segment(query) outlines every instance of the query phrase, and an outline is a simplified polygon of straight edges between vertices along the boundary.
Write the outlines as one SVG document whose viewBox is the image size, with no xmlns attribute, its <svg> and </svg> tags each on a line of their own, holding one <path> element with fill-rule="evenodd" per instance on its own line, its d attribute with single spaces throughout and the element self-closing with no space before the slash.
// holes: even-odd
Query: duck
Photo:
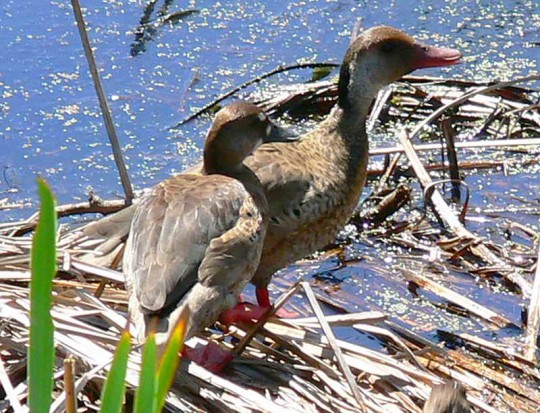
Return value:
<svg viewBox="0 0 540 413">
<path fill-rule="evenodd" d="M 271 306 L 268 289 L 272 275 L 279 270 L 319 250 L 332 242 L 339 231 L 344 227 L 357 205 L 366 180 L 369 146 L 365 125 L 372 102 L 381 88 L 418 69 L 448 66 L 460 63 L 462 54 L 456 49 L 428 45 L 420 42 L 404 32 L 389 26 L 376 26 L 358 34 L 351 43 L 341 64 L 338 81 L 337 103 L 326 118 L 314 129 L 291 142 L 278 142 L 264 144 L 245 160 L 245 165 L 256 174 L 265 191 L 269 206 L 269 221 L 260 261 L 251 281 L 255 285 L 258 304 L 262 307 Z M 126 231 L 125 226 L 109 226 L 105 223 L 99 225 L 101 234 L 109 235 Z M 136 206 L 122 212 L 122 222 L 128 221 Z M 196 165 L 186 172 L 192 174 L 202 173 L 204 165 Z"/>
<path fill-rule="evenodd" d="M 255 285 L 258 304 L 262 307 L 270 307 L 268 287 L 273 273 L 329 245 L 349 219 L 358 203 L 366 180 L 369 146 L 365 125 L 372 102 L 381 88 L 397 80 L 416 69 L 454 65 L 460 62 L 462 54 L 456 49 L 430 46 L 419 42 L 400 30 L 387 26 L 377 26 L 360 33 L 350 45 L 341 64 L 338 82 L 338 100 L 328 117 L 314 129 L 293 142 L 264 144 L 246 160 L 246 164 L 258 177 L 266 193 L 270 210 L 270 218 L 260 262 L 251 282 Z"/>
<path fill-rule="evenodd" d="M 131 221 L 123 259 L 123 268 L 129 299 L 129 313 L 133 323 L 132 334 L 141 343 L 150 330 L 155 331 L 157 344 L 163 346 L 186 306 L 189 310 L 186 332 L 186 339 L 215 323 L 223 313 L 234 310 L 239 296 L 256 269 L 260 258 L 268 220 L 268 204 L 262 187 L 257 177 L 244 163 L 245 158 L 264 143 L 287 139 L 287 133 L 272 122 L 261 109 L 251 103 L 240 101 L 226 106 L 217 113 L 205 141 L 201 174 L 182 174 L 171 177 L 156 185 L 140 199 Z M 191 359 L 214 371 L 220 370 L 231 358 L 226 355 L 221 358 L 218 345 L 201 352 L 186 353 Z M 237 312 L 223 316 L 228 319 L 242 316 Z M 253 314 L 247 314 L 246 319 L 253 319 Z M 246 312 L 253 310 L 243 306 Z"/>
<path fill-rule="evenodd" d="M 469 413 L 473 412 L 471 404 L 467 401 L 465 389 L 462 385 L 454 381 L 447 381 L 447 382 L 433 387 L 431 394 L 427 402 L 425 403 L 423 411 L 425 413 Z"/>
</svg>

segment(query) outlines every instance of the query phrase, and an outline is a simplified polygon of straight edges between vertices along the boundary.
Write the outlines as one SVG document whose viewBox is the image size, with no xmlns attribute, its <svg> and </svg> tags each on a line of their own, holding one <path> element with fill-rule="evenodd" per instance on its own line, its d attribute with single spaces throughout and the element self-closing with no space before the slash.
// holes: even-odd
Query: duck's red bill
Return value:
<svg viewBox="0 0 540 413">
<path fill-rule="evenodd" d="M 417 50 L 417 56 L 414 63 L 415 69 L 434 67 L 439 67 L 453 65 L 461 63 L 462 54 L 458 50 L 449 48 L 438 47 L 430 46 L 419 43 L 415 45 Z"/>
</svg>

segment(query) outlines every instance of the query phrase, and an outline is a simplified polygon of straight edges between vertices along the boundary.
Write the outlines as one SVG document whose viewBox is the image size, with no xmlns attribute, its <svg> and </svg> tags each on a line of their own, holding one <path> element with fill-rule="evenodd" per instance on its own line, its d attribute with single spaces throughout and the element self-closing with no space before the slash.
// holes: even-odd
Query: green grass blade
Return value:
<svg viewBox="0 0 540 413">
<path fill-rule="evenodd" d="M 124 331 L 116 349 L 113 361 L 102 392 L 101 399 L 102 404 L 101 407 L 100 412 L 105 413 L 120 413 L 123 407 L 125 391 L 125 380 L 127 369 L 128 358 L 131 346 L 131 337 L 128 331 Z"/>
<path fill-rule="evenodd" d="M 183 349 L 184 339 L 187 323 L 189 316 L 189 310 L 186 306 L 167 343 L 166 348 L 160 361 L 157 373 L 158 382 L 156 399 L 157 405 L 157 411 L 161 411 L 163 409 L 168 391 L 174 379 L 174 377 L 180 361 L 179 352 Z"/>
<path fill-rule="evenodd" d="M 153 413 L 157 412 L 157 405 L 155 399 L 155 395 L 157 391 L 157 379 L 156 375 L 157 363 L 157 351 L 154 332 L 148 335 L 143 351 L 141 366 L 141 373 L 138 388 L 135 395 L 134 409 L 134 413 Z"/>
<path fill-rule="evenodd" d="M 29 406 L 32 413 L 48 412 L 51 401 L 51 396 L 53 385 L 54 349 L 53 324 L 50 312 L 52 304 L 52 280 L 56 273 L 56 233 L 57 223 L 54 197 L 46 182 L 42 178 L 38 178 L 38 188 L 41 205 L 39 219 L 35 234 L 32 241 L 31 262 L 30 301 L 30 331 L 28 363 L 29 397 Z"/>
</svg>

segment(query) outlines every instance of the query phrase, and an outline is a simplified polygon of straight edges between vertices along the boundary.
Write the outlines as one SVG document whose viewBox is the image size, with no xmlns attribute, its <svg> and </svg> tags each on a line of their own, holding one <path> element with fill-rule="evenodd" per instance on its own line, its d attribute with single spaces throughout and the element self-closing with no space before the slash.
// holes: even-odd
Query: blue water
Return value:
<svg viewBox="0 0 540 413">
<path fill-rule="evenodd" d="M 447 75 L 480 79 L 508 78 L 538 70 L 540 11 L 537 1 L 455 1 L 403 1 L 395 2 L 326 1 L 220 2 L 204 1 L 156 3 L 151 17 L 156 18 L 160 10 L 166 13 L 190 9 L 199 10 L 174 24 L 160 27 L 140 54 L 132 56 L 135 32 L 147 4 L 142 1 L 107 1 L 83 0 L 83 5 L 90 36 L 135 188 L 146 187 L 197 160 L 209 119 L 205 118 L 188 124 L 178 132 L 167 132 L 169 127 L 231 87 L 280 65 L 304 61 L 340 61 L 347 47 L 351 30 L 360 17 L 365 27 L 381 24 L 396 26 L 424 40 L 461 49 L 467 57 L 468 64 L 446 70 Z M 35 177 L 39 174 L 48 178 L 61 203 L 85 199 L 90 188 L 103 198 L 116 198 L 122 193 L 70 4 L 66 1 L 29 0 L 24 2 L 3 0 L 0 6 L 0 43 L 4 45 L 0 62 L 0 197 L 15 202 L 33 201 L 35 197 Z M 310 79 L 306 71 L 273 79 L 261 85 Z M 27 212 L 11 211 L 3 220 L 23 216 Z M 439 74 L 436 69 L 424 73 Z"/>
</svg>

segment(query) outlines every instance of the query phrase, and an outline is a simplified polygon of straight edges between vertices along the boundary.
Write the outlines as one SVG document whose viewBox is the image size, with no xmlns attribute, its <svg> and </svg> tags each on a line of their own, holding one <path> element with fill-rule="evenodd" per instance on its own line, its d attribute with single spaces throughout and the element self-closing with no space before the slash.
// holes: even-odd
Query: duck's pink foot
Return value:
<svg viewBox="0 0 540 413">
<path fill-rule="evenodd" d="M 264 287 L 256 287 L 256 295 L 259 306 L 263 308 L 268 308 L 271 306 L 270 302 L 268 289 Z M 276 311 L 275 315 L 280 318 L 296 318 L 300 316 L 297 312 L 288 310 L 283 307 L 281 307 Z"/>
<path fill-rule="evenodd" d="M 243 322 L 251 323 L 260 320 L 267 312 L 269 308 L 265 308 L 249 303 L 245 303 L 243 302 L 238 304 L 234 308 L 227 310 L 223 311 L 220 315 L 219 319 L 221 323 L 228 326 L 234 323 Z"/>
<path fill-rule="evenodd" d="M 183 356 L 191 360 L 199 365 L 216 374 L 221 372 L 233 358 L 233 354 L 227 350 L 223 350 L 220 346 L 212 342 L 211 342 L 204 346 L 194 349 L 185 347 L 182 353 Z"/>
</svg>

